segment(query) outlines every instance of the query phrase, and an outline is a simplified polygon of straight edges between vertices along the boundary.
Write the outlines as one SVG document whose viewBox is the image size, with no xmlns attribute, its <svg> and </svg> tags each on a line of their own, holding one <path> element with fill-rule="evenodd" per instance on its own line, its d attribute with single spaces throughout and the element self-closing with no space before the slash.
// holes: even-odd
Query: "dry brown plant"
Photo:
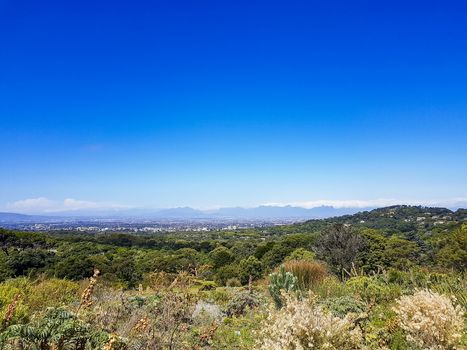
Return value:
<svg viewBox="0 0 467 350">
<path fill-rule="evenodd" d="M 95 286 L 97 282 L 98 274 L 99 276 L 100 272 L 98 269 L 94 269 L 94 272 L 92 277 L 90 278 L 88 286 L 86 287 L 81 296 L 80 305 L 79 303 L 78 312 L 79 312 L 81 308 L 86 308 L 92 305 L 92 296 Z"/>
</svg>

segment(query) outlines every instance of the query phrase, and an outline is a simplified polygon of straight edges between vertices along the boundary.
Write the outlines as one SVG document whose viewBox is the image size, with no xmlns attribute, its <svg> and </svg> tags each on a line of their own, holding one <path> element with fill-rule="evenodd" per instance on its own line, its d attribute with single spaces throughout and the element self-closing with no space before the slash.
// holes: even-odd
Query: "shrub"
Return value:
<svg viewBox="0 0 467 350">
<path fill-rule="evenodd" d="M 79 283 L 71 281 L 53 278 L 51 279 L 46 279 L 41 281 L 37 284 L 33 285 L 30 292 L 25 299 L 31 311 L 38 311 L 47 307 L 58 307 L 63 306 L 72 302 L 78 298 Z"/>
<path fill-rule="evenodd" d="M 198 279 L 194 279 L 192 282 L 196 285 L 199 286 L 199 290 L 201 291 L 205 291 L 212 290 L 216 289 L 217 285 L 214 281 L 210 281 Z"/>
<path fill-rule="evenodd" d="M 231 278 L 226 281 L 226 286 L 231 287 L 240 287 L 241 285 L 241 283 L 239 279 L 237 278 Z"/>
<path fill-rule="evenodd" d="M 315 249 L 319 258 L 327 262 L 330 267 L 336 274 L 341 275 L 345 270 L 349 271 L 358 254 L 364 249 L 366 243 L 363 237 L 357 232 L 350 227 L 342 224 L 336 224 L 326 229 L 316 241 Z"/>
<path fill-rule="evenodd" d="M 75 314 L 66 311 L 62 309 L 49 309 L 43 317 L 28 324 L 24 324 L 12 325 L 3 333 L 0 345 L 2 349 L 6 348 L 29 349 L 62 349 L 79 350 L 87 348 L 101 348 L 106 336 L 104 332 L 99 331 L 78 319 Z"/>
<path fill-rule="evenodd" d="M 298 279 L 291 273 L 285 270 L 284 266 L 281 266 L 279 272 L 270 274 L 270 278 L 269 291 L 272 298 L 277 308 L 282 308 L 284 300 L 283 299 L 282 292 L 296 291 L 298 287 Z"/>
<path fill-rule="evenodd" d="M 349 295 L 351 293 L 344 283 L 334 276 L 330 275 L 323 279 L 321 283 L 313 285 L 311 289 L 312 292 L 317 295 L 321 298 L 335 298 Z"/>
<path fill-rule="evenodd" d="M 297 248 L 283 260 L 286 261 L 301 260 L 308 261 L 314 261 L 316 254 L 313 252 L 309 250 L 302 248 Z"/>
<path fill-rule="evenodd" d="M 232 293 L 233 291 L 229 288 L 221 287 L 219 287 L 215 289 L 210 291 L 204 292 L 206 300 L 207 300 L 217 303 L 215 304 L 223 305 L 227 304 L 232 298 Z"/>
<path fill-rule="evenodd" d="M 325 299 L 321 304 L 325 306 L 334 315 L 342 317 L 350 313 L 363 313 L 366 307 L 365 303 L 350 296 L 343 296 L 340 297 Z"/>
<path fill-rule="evenodd" d="M 213 250 L 209 253 L 209 258 L 213 264 L 214 268 L 218 268 L 229 264 L 234 260 L 234 256 L 233 255 L 229 249 L 223 246 L 219 246 Z"/>
<path fill-rule="evenodd" d="M 8 312 L 8 308 L 12 303 L 15 298 L 15 296 L 19 295 L 17 302 L 15 303 L 15 307 L 14 314 L 12 314 L 10 319 L 9 324 L 13 324 L 19 322 L 24 322 L 28 319 L 29 311 L 28 307 L 25 302 L 24 297 L 30 293 L 31 287 L 31 283 L 27 278 L 21 277 L 22 278 L 9 279 L 4 282 L 0 284 L 0 320 L 4 320 Z"/>
<path fill-rule="evenodd" d="M 251 256 L 247 258 L 240 261 L 239 269 L 239 273 L 240 281 L 244 284 L 248 283 L 250 276 L 254 279 L 262 278 L 262 273 L 263 267 L 262 263 L 254 256 Z"/>
<path fill-rule="evenodd" d="M 218 328 L 214 335 L 210 349 L 225 350 L 229 350 L 233 349 L 238 350 L 252 350 L 256 341 L 256 332 L 259 328 L 262 322 L 263 318 L 261 313 L 253 312 L 248 312 L 244 317 L 231 317 L 225 318 L 223 323 Z"/>
<path fill-rule="evenodd" d="M 387 302 L 392 301 L 401 295 L 401 289 L 399 285 L 384 282 L 380 280 L 375 276 L 367 277 L 369 276 L 361 276 L 357 277 L 350 278 L 346 283 L 346 285 L 363 300 L 369 303 L 374 303 Z"/>
<path fill-rule="evenodd" d="M 364 329 L 364 335 L 366 344 L 369 349 L 390 350 L 415 350 L 413 346 L 410 346 L 407 341 L 403 330 L 398 324 L 396 313 L 392 310 L 392 305 L 388 305 L 376 304 L 368 314 L 368 319 L 365 320 Z"/>
<path fill-rule="evenodd" d="M 11 268 L 8 260 L 8 256 L 4 251 L 0 251 L 0 282 L 2 282 L 7 279 L 13 276 L 14 272 L 12 268 Z"/>
<path fill-rule="evenodd" d="M 307 298 L 300 300 L 290 294 L 285 297 L 286 303 L 285 307 L 270 314 L 264 326 L 259 333 L 259 341 L 258 348 L 262 350 L 329 349 L 339 350 L 352 349 L 359 349 L 362 342 L 362 336 L 359 328 L 355 326 L 354 322 L 348 317 L 342 318 L 336 317 L 324 310 L 321 306 L 317 305 L 313 297 Z"/>
<path fill-rule="evenodd" d="M 230 279 L 239 277 L 239 270 L 238 266 L 234 265 L 225 265 L 227 266 L 223 266 L 217 270 L 216 276 L 215 278 L 217 283 L 221 285 L 226 285 L 226 282 Z"/>
<path fill-rule="evenodd" d="M 248 309 L 252 309 L 258 307 L 261 303 L 261 299 L 262 301 L 261 295 L 255 292 L 242 291 L 234 296 L 234 297 L 228 304 L 226 308 L 226 313 L 228 317 L 235 316 L 240 316 L 245 314 Z"/>
<path fill-rule="evenodd" d="M 193 322 L 198 325 L 208 325 L 214 323 L 219 323 L 223 316 L 221 310 L 218 305 L 203 300 L 199 300 L 196 304 L 191 317 Z"/>
<path fill-rule="evenodd" d="M 463 309 L 459 306 L 455 307 L 448 297 L 428 290 L 420 290 L 413 295 L 401 297 L 397 302 L 397 306 L 393 309 L 397 314 L 401 328 L 406 332 L 407 340 L 425 349 L 452 349 L 459 343 L 462 333 L 464 325 L 463 314 Z"/>
<path fill-rule="evenodd" d="M 294 261 L 289 261 L 284 264 L 285 270 L 293 274 L 297 278 L 298 288 L 301 290 L 308 290 L 314 285 L 322 281 L 328 274 L 326 266 L 318 262 L 314 262 L 301 260 L 292 260 Z"/>
</svg>

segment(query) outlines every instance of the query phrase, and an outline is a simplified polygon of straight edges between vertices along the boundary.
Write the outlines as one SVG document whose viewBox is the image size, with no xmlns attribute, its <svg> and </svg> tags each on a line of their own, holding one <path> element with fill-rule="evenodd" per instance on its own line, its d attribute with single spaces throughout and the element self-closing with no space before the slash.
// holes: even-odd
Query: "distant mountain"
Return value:
<svg viewBox="0 0 467 350">
<path fill-rule="evenodd" d="M 228 219 L 267 220 L 286 219 L 303 220 L 334 217 L 337 216 L 354 214 L 365 209 L 357 208 L 335 208 L 331 206 L 324 206 L 308 209 L 300 207 L 288 206 L 260 206 L 252 208 L 230 207 L 207 211 L 200 210 L 189 207 L 183 207 L 153 210 L 145 209 L 132 209 L 113 211 L 93 211 L 89 210 L 78 211 L 58 212 L 53 215 L 48 216 L 30 215 L 11 213 L 0 213 L 0 222 L 8 223 L 31 222 L 41 223 L 42 222 L 70 221 L 87 220 L 93 219 L 97 220 L 102 219 L 147 219 L 151 220 L 166 219 L 182 219 L 186 220 L 195 219 L 211 219 L 215 220 Z"/>
<path fill-rule="evenodd" d="M 200 210 L 194 209 L 190 207 L 179 207 L 177 208 L 162 209 L 146 215 L 147 217 L 154 218 L 182 218 L 193 219 L 197 218 L 210 217 L 210 215 Z"/>
<path fill-rule="evenodd" d="M 262 220 L 269 222 L 280 220 L 289 221 L 304 221 L 299 225 L 314 228 L 333 223 L 357 225 L 374 228 L 397 228 L 400 232 L 412 231 L 421 226 L 431 227 L 453 223 L 467 221 L 467 209 L 452 210 L 445 208 L 401 205 L 381 208 L 335 208 L 331 206 L 324 206 L 307 209 L 302 207 L 286 206 L 262 206 L 250 208 L 235 207 L 223 208 L 207 211 L 198 210 L 190 207 L 184 207 L 154 210 L 144 209 L 134 209 L 109 212 L 98 212 L 93 215 L 89 211 L 80 213 L 75 212 L 69 213 L 61 213 L 55 216 L 28 215 L 15 213 L 0 212 L 0 226 L 8 227 L 12 225 L 50 223 L 59 224 L 64 223 L 99 222 L 109 221 L 126 222 L 176 220 L 180 221 L 201 220 L 211 221 L 234 220 Z"/>
<path fill-rule="evenodd" d="M 290 206 L 258 206 L 260 207 L 248 208 L 235 207 L 233 208 L 222 208 L 213 213 L 217 216 L 220 216 L 237 218 L 260 219 L 279 219 L 283 218 L 292 219 L 324 218 L 343 215 L 353 214 L 362 210 L 366 210 L 367 209 L 355 208 L 335 208 L 331 206 L 322 206 L 308 209 L 306 208 Z"/>
<path fill-rule="evenodd" d="M 34 215 L 30 215 L 14 213 L 4 212 L 0 212 L 0 222 L 41 222 L 50 220 L 50 217 Z"/>
</svg>

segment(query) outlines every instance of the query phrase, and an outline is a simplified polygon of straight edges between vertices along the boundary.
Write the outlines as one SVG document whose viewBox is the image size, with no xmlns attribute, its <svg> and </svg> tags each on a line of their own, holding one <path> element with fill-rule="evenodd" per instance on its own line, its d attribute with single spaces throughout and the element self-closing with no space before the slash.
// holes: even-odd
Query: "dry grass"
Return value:
<svg viewBox="0 0 467 350">
<path fill-rule="evenodd" d="M 329 274 L 327 267 L 322 263 L 313 261 L 295 260 L 284 263 L 285 270 L 291 273 L 298 278 L 298 286 L 300 290 L 308 290 L 317 284 L 323 281 Z"/>
</svg>

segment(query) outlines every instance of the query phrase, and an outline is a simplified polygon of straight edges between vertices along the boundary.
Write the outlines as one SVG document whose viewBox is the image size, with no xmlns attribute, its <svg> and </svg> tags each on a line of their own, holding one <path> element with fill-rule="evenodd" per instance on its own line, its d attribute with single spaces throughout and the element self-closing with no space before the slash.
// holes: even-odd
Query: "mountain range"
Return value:
<svg viewBox="0 0 467 350">
<path fill-rule="evenodd" d="M 372 208 L 337 208 L 330 206 L 322 206 L 308 209 L 300 207 L 290 206 L 259 206 L 250 208 L 238 207 L 229 207 L 212 210 L 200 210 L 189 207 L 182 207 L 156 210 L 140 209 L 131 209 L 115 211 L 80 211 L 58 212 L 46 216 L 42 215 L 32 215 L 4 212 L 0 212 L 0 223 L 35 222 L 49 222 L 69 220 L 75 220 L 83 218 L 90 219 L 135 219 L 135 218 L 156 220 L 161 219 L 241 219 L 253 220 L 256 219 L 262 220 L 289 219 L 304 220 L 309 219 L 326 218 L 356 213 L 361 211 L 374 209 Z"/>
</svg>

